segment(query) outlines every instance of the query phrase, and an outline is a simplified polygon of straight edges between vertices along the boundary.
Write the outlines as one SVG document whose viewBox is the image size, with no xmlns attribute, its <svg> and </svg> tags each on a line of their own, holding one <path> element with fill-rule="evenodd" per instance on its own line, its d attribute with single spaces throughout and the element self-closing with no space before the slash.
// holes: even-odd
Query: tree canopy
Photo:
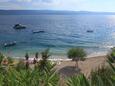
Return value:
<svg viewBox="0 0 115 86">
<path fill-rule="evenodd" d="M 86 56 L 86 51 L 85 53 L 84 49 L 80 48 L 71 48 L 70 50 L 69 48 L 68 54 L 67 52 L 68 58 L 73 59 L 73 60 L 77 58 L 81 59 Z"/>
</svg>

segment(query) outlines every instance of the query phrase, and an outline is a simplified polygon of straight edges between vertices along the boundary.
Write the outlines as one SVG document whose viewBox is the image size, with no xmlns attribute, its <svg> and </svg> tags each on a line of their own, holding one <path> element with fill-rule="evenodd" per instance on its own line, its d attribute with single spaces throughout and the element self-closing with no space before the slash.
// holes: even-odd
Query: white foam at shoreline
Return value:
<svg viewBox="0 0 115 86">
<path fill-rule="evenodd" d="M 50 59 L 47 60 L 54 61 L 69 61 L 73 59 L 68 59 L 66 55 L 64 56 L 58 55 L 60 56 L 54 55 L 53 54 L 50 58 Z M 91 54 L 90 54 L 86 57 L 84 58 L 91 58 L 100 56 L 104 56 L 107 55 L 107 52 L 95 52 Z M 13 58 L 20 59 L 24 59 L 26 57 L 15 57 Z M 30 57 L 29 60 L 34 60 L 34 57 Z M 40 60 L 39 58 L 38 60 Z"/>
</svg>

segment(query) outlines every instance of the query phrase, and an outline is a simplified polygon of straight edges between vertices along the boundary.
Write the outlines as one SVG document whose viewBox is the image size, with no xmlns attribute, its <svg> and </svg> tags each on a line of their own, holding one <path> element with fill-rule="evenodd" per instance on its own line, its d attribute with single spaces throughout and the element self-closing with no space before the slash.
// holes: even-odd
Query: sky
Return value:
<svg viewBox="0 0 115 86">
<path fill-rule="evenodd" d="M 106 12 L 115 12 L 115 0 L 0 0 L 0 9 L 9 10 L 62 10 L 77 11 L 91 11 Z"/>
</svg>

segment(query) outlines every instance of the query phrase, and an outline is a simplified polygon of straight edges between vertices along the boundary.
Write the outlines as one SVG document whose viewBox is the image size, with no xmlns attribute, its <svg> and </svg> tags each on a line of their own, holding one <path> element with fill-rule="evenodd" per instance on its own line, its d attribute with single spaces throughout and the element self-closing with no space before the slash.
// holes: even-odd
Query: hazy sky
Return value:
<svg viewBox="0 0 115 86">
<path fill-rule="evenodd" d="M 98 11 L 115 12 L 115 0 L 0 0 L 0 9 L 11 9 L 15 10 L 13 9 L 18 10 L 16 9 L 21 10 L 25 10 L 27 9 L 34 10 L 32 9 L 37 10 L 67 10 L 82 11 Z"/>
</svg>

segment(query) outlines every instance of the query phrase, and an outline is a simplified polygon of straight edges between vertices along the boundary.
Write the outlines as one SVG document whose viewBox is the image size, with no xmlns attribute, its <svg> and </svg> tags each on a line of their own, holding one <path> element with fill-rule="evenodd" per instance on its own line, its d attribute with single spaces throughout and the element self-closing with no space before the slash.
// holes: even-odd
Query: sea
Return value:
<svg viewBox="0 0 115 86">
<path fill-rule="evenodd" d="M 75 15 L 58 15 L 54 14 L 50 15 L 44 14 L 46 15 L 0 15 L 0 52 L 4 53 L 6 56 L 15 57 L 24 57 L 25 55 L 25 53 L 29 53 L 30 56 L 35 56 L 33 55 L 37 52 L 41 53 L 43 51 L 48 48 L 50 49 L 50 53 L 51 55 L 62 56 L 66 56 L 69 49 L 74 47 L 78 47 L 82 48 L 86 51 L 89 56 L 106 54 L 111 48 L 115 46 L 115 15 L 81 15 L 83 14 Z M 20 30 L 16 30 L 13 28 L 15 24 L 21 24 L 27 27 L 25 28 L 27 29 Z M 5 47 L 4 46 L 5 43 L 9 43 L 13 42 L 16 41 L 16 45 L 15 46 Z M 37 31 L 43 31 L 38 33 L 32 33 Z"/>
</svg>

